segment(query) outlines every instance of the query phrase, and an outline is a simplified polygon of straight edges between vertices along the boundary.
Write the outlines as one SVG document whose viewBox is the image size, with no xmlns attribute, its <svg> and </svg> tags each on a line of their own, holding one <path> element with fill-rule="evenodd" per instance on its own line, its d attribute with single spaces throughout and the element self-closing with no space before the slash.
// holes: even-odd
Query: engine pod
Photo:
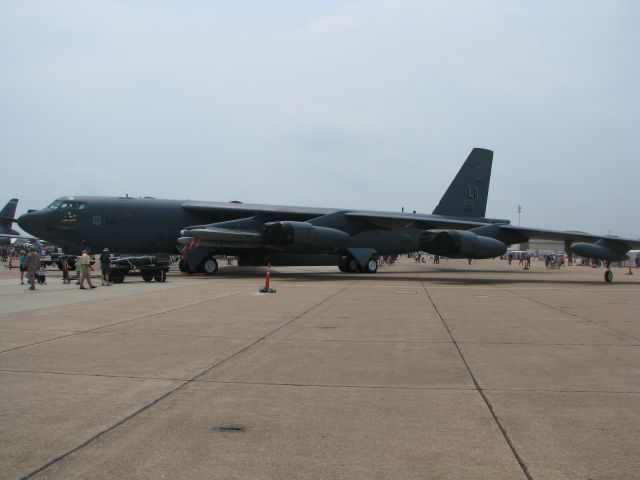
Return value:
<svg viewBox="0 0 640 480">
<path fill-rule="evenodd" d="M 326 227 L 315 226 L 306 222 L 300 222 L 284 221 L 265 224 L 265 229 L 264 238 L 266 244 L 280 247 L 291 246 L 309 247 L 315 249 L 331 249 L 345 246 L 351 239 L 349 234 L 340 230 Z"/>
<path fill-rule="evenodd" d="M 472 258 L 476 259 L 493 258 L 501 255 L 505 253 L 507 249 L 507 245 L 499 240 L 489 237 L 476 235 L 475 233 L 469 231 L 453 230 L 428 230 L 421 233 L 419 244 L 422 250 L 432 254 L 444 256 L 452 258 Z"/>
</svg>

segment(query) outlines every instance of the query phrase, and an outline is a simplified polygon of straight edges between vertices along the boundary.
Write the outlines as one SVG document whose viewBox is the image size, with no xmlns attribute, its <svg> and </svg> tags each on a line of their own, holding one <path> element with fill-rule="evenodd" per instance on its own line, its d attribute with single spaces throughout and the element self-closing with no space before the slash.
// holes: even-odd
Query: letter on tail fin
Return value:
<svg viewBox="0 0 640 480">
<path fill-rule="evenodd" d="M 434 210 L 432 214 L 459 217 L 485 217 L 486 208 L 491 172 L 493 151 L 480 148 L 474 148 L 470 154 Z"/>
</svg>

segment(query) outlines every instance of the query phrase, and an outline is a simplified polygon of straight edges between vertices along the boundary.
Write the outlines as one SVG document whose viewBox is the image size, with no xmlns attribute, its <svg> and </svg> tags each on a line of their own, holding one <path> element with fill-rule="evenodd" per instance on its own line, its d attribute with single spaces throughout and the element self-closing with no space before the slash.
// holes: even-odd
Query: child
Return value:
<svg viewBox="0 0 640 480">
<path fill-rule="evenodd" d="M 37 280 L 40 285 L 45 284 L 46 284 L 46 270 L 45 266 L 41 263 L 37 273 Z"/>
</svg>

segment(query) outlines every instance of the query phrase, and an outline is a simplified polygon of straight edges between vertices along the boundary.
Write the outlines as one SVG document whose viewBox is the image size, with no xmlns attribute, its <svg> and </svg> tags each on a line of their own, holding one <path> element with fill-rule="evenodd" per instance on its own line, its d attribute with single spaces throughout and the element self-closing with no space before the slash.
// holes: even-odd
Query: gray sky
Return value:
<svg viewBox="0 0 640 480">
<path fill-rule="evenodd" d="M 636 1 L 369 1 L 183 1 L 0 0 L 0 164 L 3 174 L 1 205 L 12 196 L 20 199 L 19 212 L 44 207 L 59 195 L 128 195 L 385 210 L 431 212 L 473 146 L 493 149 L 495 153 L 487 215 L 517 221 L 517 205 L 523 206 L 522 224 L 540 228 L 574 229 L 639 238 L 640 64 L 640 3 Z"/>
</svg>

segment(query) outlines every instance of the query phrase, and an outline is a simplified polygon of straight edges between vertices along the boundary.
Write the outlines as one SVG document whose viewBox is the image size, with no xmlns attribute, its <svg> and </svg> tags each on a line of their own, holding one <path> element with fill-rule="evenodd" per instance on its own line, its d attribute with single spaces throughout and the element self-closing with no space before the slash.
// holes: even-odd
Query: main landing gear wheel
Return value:
<svg viewBox="0 0 640 480">
<path fill-rule="evenodd" d="M 179 270 L 183 273 L 192 274 L 194 273 L 189 266 L 187 261 L 182 259 L 180 259 L 178 263 Z"/>
<path fill-rule="evenodd" d="M 378 268 L 378 264 L 376 259 L 375 258 L 371 258 L 367 263 L 364 268 L 363 271 L 367 273 L 376 273 Z"/>
<path fill-rule="evenodd" d="M 348 259 L 347 264 L 347 271 L 350 272 L 354 273 L 359 271 L 359 267 L 358 262 L 352 257 Z"/>
<path fill-rule="evenodd" d="M 605 282 L 609 283 L 612 282 L 613 278 L 613 273 L 611 270 L 607 270 L 604 274 L 604 278 Z"/>
<path fill-rule="evenodd" d="M 218 263 L 216 259 L 212 257 L 207 257 L 204 261 L 202 265 L 202 268 L 205 274 L 211 275 L 216 273 L 218 269 Z"/>
</svg>

